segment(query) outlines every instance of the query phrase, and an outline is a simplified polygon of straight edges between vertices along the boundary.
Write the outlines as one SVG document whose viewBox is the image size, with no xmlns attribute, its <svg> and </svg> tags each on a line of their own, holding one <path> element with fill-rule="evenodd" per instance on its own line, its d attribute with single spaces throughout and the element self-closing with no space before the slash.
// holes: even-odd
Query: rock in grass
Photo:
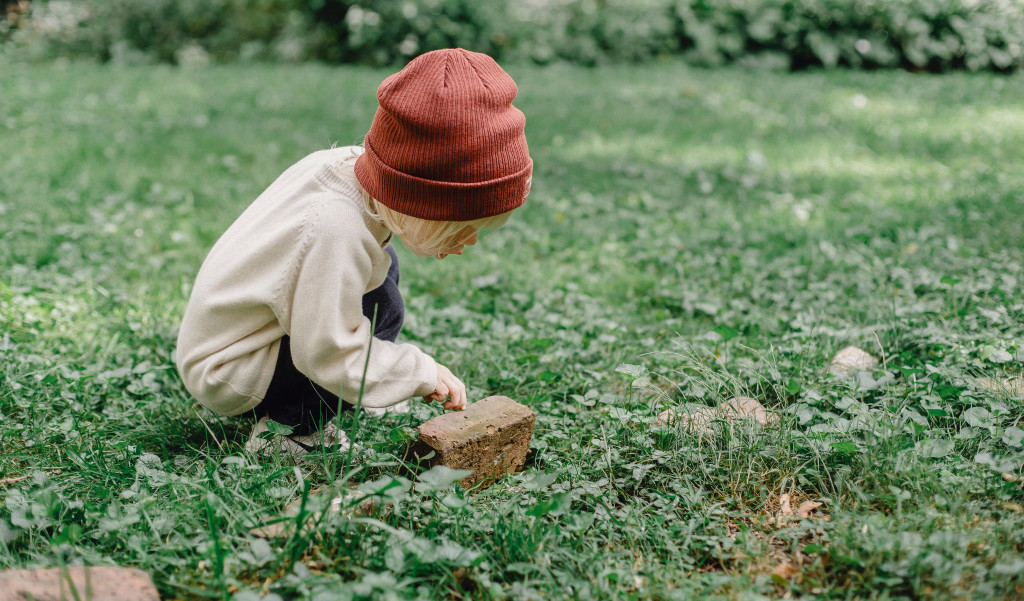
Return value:
<svg viewBox="0 0 1024 601">
<path fill-rule="evenodd" d="M 692 432 L 700 436 L 712 436 L 714 433 L 709 424 L 719 418 L 715 409 L 710 407 L 704 407 L 692 412 L 686 412 L 675 409 L 668 409 L 659 414 L 656 425 L 677 425 L 681 428 Z"/>
<path fill-rule="evenodd" d="M 742 418 L 751 419 L 757 422 L 763 426 L 773 425 L 777 425 L 779 420 L 777 415 L 768 411 L 763 405 L 753 398 L 744 396 L 740 396 L 729 400 L 719 406 L 718 410 L 719 414 L 726 418 Z"/>
<path fill-rule="evenodd" d="M 468 470 L 474 472 L 460 482 L 465 489 L 475 485 L 487 486 L 503 476 L 523 469 L 535 421 L 535 414 L 531 409 L 504 396 L 492 396 L 467 406 L 464 411 L 447 413 L 433 418 L 419 427 L 419 438 L 412 448 L 408 459 L 414 462 L 420 461 L 424 467 L 443 465 L 453 469 Z"/>
<path fill-rule="evenodd" d="M 739 396 L 722 403 L 716 408 L 704 407 L 692 412 L 683 412 L 673 409 L 668 409 L 660 413 L 655 425 L 676 425 L 702 436 L 709 436 L 714 433 L 709 424 L 715 420 L 734 421 L 741 419 L 752 419 L 763 426 L 774 425 L 778 423 L 778 416 L 770 412 L 760 403 L 751 397 Z"/>
<path fill-rule="evenodd" d="M 361 517 L 371 515 L 376 508 L 375 501 L 359 491 L 356 483 L 350 483 L 346 492 L 327 501 L 323 495 L 325 487 L 312 490 L 306 499 L 305 510 L 309 513 L 303 527 L 313 527 L 320 518 L 324 509 L 329 513 L 338 513 L 347 517 Z M 268 539 L 286 537 L 296 525 L 296 517 L 303 508 L 303 501 L 301 497 L 288 504 L 281 516 L 249 531 L 255 536 Z"/>
<path fill-rule="evenodd" d="M 89 567 L 54 568 L 37 570 L 13 570 L 0 573 L 0 601 L 67 601 L 78 599 L 96 601 L 159 601 L 159 595 L 149 575 L 139 569 L 111 566 Z"/>
<path fill-rule="evenodd" d="M 1017 396 L 1024 395 L 1024 376 L 1017 376 L 1009 378 L 993 378 L 985 377 L 976 379 L 975 383 L 980 389 L 999 394 L 1011 396 Z"/>
<path fill-rule="evenodd" d="M 830 364 L 829 373 L 841 376 L 853 376 L 856 372 L 863 371 L 872 371 L 878 364 L 878 360 L 868 353 L 857 347 L 853 346 L 848 346 L 837 353 Z"/>
</svg>

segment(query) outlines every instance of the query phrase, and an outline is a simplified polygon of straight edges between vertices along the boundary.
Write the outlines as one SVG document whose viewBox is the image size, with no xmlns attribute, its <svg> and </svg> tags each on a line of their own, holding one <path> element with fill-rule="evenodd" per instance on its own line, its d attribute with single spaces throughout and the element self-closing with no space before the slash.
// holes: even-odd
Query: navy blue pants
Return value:
<svg viewBox="0 0 1024 601">
<path fill-rule="evenodd" d="M 265 415 L 277 422 L 292 426 L 294 434 L 307 434 L 318 430 L 322 424 L 334 417 L 339 407 L 339 398 L 297 370 L 293 362 L 290 350 L 290 338 L 286 335 L 281 340 L 281 346 L 273 378 L 262 402 L 254 410 L 259 417 Z M 376 309 L 376 326 L 374 332 L 376 338 L 392 342 L 396 340 L 404 322 L 404 302 L 398 288 L 399 276 L 399 261 L 392 245 L 385 248 L 393 260 L 384 283 L 379 287 L 364 295 L 362 301 L 362 313 L 373 322 Z M 350 410 L 354 407 L 343 400 L 340 406 L 342 410 Z"/>
</svg>

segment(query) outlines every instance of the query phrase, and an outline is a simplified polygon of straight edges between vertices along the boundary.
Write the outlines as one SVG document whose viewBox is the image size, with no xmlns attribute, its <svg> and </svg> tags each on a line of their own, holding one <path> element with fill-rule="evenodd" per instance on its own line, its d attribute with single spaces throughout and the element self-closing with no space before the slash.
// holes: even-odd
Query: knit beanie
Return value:
<svg viewBox="0 0 1024 601">
<path fill-rule="evenodd" d="M 355 172 L 360 184 L 375 200 L 404 215 L 437 221 L 469 221 L 505 213 L 522 205 L 529 191 L 533 164 L 525 141 L 525 115 L 511 104 L 518 90 L 510 76 L 489 56 L 458 48 L 428 52 L 412 60 L 405 68 L 384 80 L 377 90 L 379 105 L 364 144 L 366 150 L 356 161 Z"/>
</svg>

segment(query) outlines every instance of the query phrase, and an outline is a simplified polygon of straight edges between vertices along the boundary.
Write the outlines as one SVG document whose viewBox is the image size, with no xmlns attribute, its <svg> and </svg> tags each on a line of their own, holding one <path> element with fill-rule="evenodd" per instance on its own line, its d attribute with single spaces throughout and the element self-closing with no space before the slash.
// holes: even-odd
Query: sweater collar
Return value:
<svg viewBox="0 0 1024 601">
<path fill-rule="evenodd" d="M 364 206 L 363 193 L 358 181 L 353 182 L 339 173 L 332 166 L 330 162 L 323 164 L 317 174 L 317 178 L 328 188 L 341 194 L 346 201 L 356 204 L 359 208 L 365 225 L 383 249 L 392 241 L 392 232 L 380 221 L 373 218 Z"/>
</svg>

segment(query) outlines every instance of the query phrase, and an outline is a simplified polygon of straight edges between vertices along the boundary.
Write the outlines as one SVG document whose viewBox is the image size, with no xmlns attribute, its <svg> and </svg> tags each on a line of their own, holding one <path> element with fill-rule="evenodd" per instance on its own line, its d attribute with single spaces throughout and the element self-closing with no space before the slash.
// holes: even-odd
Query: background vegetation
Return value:
<svg viewBox="0 0 1024 601">
<path fill-rule="evenodd" d="M 522 0 L 514 2 L 447 0 L 6 0 L 6 17 L 0 15 L 0 42 L 8 55 L 16 59 L 66 57 L 123 63 L 158 62 L 183 63 L 236 60 L 357 62 L 375 64 L 403 63 L 421 52 L 454 45 L 488 53 L 503 61 L 525 60 L 540 63 L 568 61 L 591 65 L 611 61 L 644 61 L 681 53 L 693 64 L 714 65 L 735 62 L 767 69 L 800 69 L 811 67 L 901 68 L 932 71 L 961 70 L 1013 71 L 1024 63 L 1024 0 Z"/>
<path fill-rule="evenodd" d="M 317 456 L 297 465 L 243 455 L 251 420 L 218 418 L 192 403 L 178 381 L 171 360 L 178 323 L 198 265 L 218 235 L 281 170 L 312 150 L 360 141 L 376 108 L 374 90 L 389 68 L 254 65 L 195 69 L 9 64 L 0 71 L 0 489 L 0 567 L 117 563 L 152 573 L 164 598 L 456 599 L 745 598 L 807 596 L 843 599 L 1020 598 L 1024 593 L 1024 404 L 1017 383 L 1024 365 L 1024 109 L 1024 79 L 983 73 L 943 75 L 844 71 L 785 74 L 739 69 L 696 70 L 674 60 L 634 67 L 509 66 L 520 87 L 536 169 L 533 195 L 504 229 L 488 234 L 467 255 L 438 262 L 418 259 L 400 247 L 409 317 L 404 335 L 464 376 L 474 398 L 500 392 L 535 408 L 538 418 L 529 470 L 470 496 L 439 474 L 416 478 L 396 465 L 412 428 L 438 407 L 415 402 L 413 413 L 343 424 L 363 448 L 353 457 Z M 388 508 L 359 519 L 336 515 L 300 529 L 302 518 L 284 522 L 289 536 L 266 541 L 249 533 L 314 486 L 344 487 L 354 482 Z M 712 438 L 653 423 L 663 408 L 713 405 L 738 393 L 753 395 L 781 417 L 780 427 L 718 423 Z M 883 359 L 877 369 L 848 380 L 826 374 L 829 358 L 852 343 Z M 806 519 L 783 514 L 783 497 L 824 503 Z"/>
</svg>

